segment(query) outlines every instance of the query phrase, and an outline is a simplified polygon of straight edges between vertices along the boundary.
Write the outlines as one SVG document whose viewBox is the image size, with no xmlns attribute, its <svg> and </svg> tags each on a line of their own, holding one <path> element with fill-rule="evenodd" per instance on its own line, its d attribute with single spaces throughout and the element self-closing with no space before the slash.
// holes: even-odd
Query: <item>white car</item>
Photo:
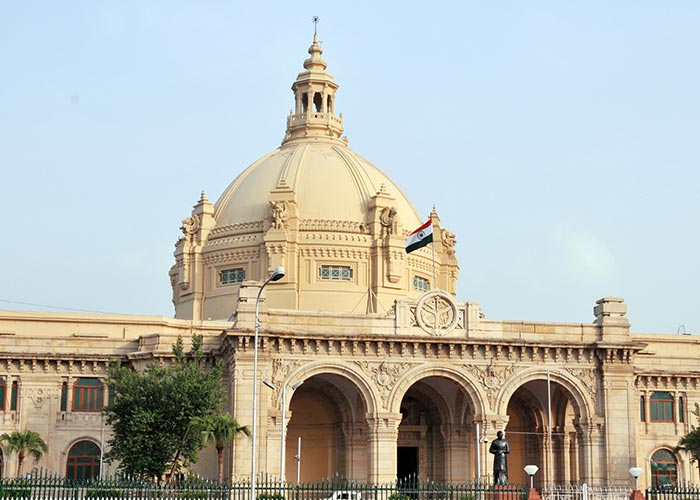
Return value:
<svg viewBox="0 0 700 500">
<path fill-rule="evenodd" d="M 339 491 L 334 491 L 331 496 L 330 496 L 323 500 L 361 500 L 361 496 L 360 492 L 354 491 L 348 491 L 343 490 Z"/>
</svg>

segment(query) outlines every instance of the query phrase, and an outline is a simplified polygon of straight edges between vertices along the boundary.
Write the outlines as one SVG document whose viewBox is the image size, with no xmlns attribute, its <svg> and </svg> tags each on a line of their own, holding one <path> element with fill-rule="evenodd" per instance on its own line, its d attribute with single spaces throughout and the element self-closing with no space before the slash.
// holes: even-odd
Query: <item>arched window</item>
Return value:
<svg viewBox="0 0 700 500">
<path fill-rule="evenodd" d="M 10 405 L 10 409 L 11 411 L 15 411 L 17 410 L 18 402 L 18 396 L 19 388 L 18 383 L 16 380 L 12 382 L 11 388 Z"/>
<path fill-rule="evenodd" d="M 83 480 L 99 477 L 100 473 L 100 450 L 98 446 L 92 442 L 88 441 L 80 441 L 71 448 L 68 454 L 66 472 L 66 479 Z"/>
<path fill-rule="evenodd" d="M 674 422 L 673 411 L 673 399 L 670 393 L 666 392 L 655 392 L 651 395 L 650 402 L 651 422 Z"/>
<path fill-rule="evenodd" d="M 95 378 L 79 378 L 75 383 L 73 389 L 73 411 L 97 412 L 102 410 L 103 406 L 103 386 L 99 379 Z"/>
<path fill-rule="evenodd" d="M 661 449 L 655 452 L 652 456 L 651 463 L 652 485 L 654 487 L 658 487 L 666 485 L 670 485 L 675 486 L 677 483 L 677 463 L 673 454 L 669 450 Z"/>
<path fill-rule="evenodd" d="M 64 412 L 67 411 L 68 391 L 68 383 L 64 381 L 61 386 L 60 410 L 60 411 Z"/>
</svg>

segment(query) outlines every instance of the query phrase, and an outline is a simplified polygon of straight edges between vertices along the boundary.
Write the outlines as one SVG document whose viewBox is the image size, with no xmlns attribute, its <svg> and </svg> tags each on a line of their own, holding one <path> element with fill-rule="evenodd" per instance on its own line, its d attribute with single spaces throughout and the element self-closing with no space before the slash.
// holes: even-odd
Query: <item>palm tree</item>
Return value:
<svg viewBox="0 0 700 500">
<path fill-rule="evenodd" d="M 203 418 L 200 423 L 201 426 L 203 439 L 205 443 L 213 443 L 217 452 L 218 476 L 218 482 L 224 482 L 224 448 L 234 440 L 238 435 L 243 434 L 250 437 L 250 429 L 246 426 L 240 426 L 235 418 L 230 413 L 217 413 Z"/>
<path fill-rule="evenodd" d="M 687 451 L 690 456 L 690 461 L 698 464 L 700 470 L 700 404 L 696 402 L 695 407 L 691 412 L 697 419 L 699 427 L 691 426 L 691 431 L 680 439 L 680 440 L 674 451 L 676 452 L 681 451 Z"/>
<path fill-rule="evenodd" d="M 21 476 L 22 467 L 27 453 L 33 456 L 35 462 L 40 460 L 43 454 L 48 451 L 48 446 L 38 433 L 30 430 L 22 432 L 15 431 L 10 434 L 5 433 L 0 436 L 0 442 L 4 442 L 8 453 L 17 452 L 18 456 L 17 477 Z"/>
</svg>

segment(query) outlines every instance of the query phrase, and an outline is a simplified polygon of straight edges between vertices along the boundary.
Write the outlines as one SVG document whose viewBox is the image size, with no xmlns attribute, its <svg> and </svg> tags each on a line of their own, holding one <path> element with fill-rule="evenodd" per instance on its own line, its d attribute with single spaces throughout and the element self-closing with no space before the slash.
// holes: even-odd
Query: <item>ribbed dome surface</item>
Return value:
<svg viewBox="0 0 700 500">
<path fill-rule="evenodd" d="M 275 189 L 290 188 L 295 194 L 298 218 L 304 220 L 335 220 L 367 222 L 370 200 L 384 185 L 389 195 L 395 198 L 398 215 L 405 228 L 417 228 L 422 222 L 412 205 L 393 181 L 375 166 L 337 141 L 316 140 L 287 143 L 255 162 L 233 181 L 215 204 L 215 217 L 217 227 L 262 220 L 269 216 L 270 207 L 268 194 Z"/>
</svg>

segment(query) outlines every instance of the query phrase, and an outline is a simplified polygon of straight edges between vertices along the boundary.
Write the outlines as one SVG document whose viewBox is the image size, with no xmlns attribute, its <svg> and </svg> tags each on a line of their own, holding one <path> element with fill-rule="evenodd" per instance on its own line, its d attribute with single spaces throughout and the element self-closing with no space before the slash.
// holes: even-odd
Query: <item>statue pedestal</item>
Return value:
<svg viewBox="0 0 700 500">
<path fill-rule="evenodd" d="M 520 492 L 517 487 L 509 485 L 494 485 L 492 488 L 492 493 L 488 496 L 490 500 L 521 500 Z"/>
<path fill-rule="evenodd" d="M 528 499 L 526 500 L 542 500 L 542 498 L 538 491 L 537 491 L 534 487 L 529 490 Z"/>
</svg>

